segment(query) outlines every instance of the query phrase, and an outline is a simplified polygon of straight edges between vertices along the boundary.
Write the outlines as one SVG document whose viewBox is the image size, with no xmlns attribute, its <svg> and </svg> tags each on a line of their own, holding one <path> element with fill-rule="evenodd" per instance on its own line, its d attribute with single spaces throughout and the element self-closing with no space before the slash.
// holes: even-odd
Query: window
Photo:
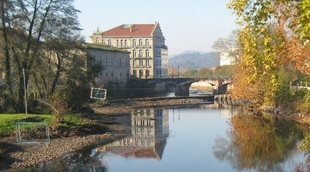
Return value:
<svg viewBox="0 0 310 172">
<path fill-rule="evenodd" d="M 121 40 L 120 43 L 120 47 L 123 47 L 123 40 Z"/>
<path fill-rule="evenodd" d="M 124 40 L 124 47 L 127 47 L 127 40 Z"/>
<path fill-rule="evenodd" d="M 139 57 L 142 57 L 142 50 L 139 50 Z"/>
<path fill-rule="evenodd" d="M 132 41 L 132 44 L 135 48 L 136 44 L 136 40 L 134 38 Z"/>
<path fill-rule="evenodd" d="M 139 62 L 139 67 L 142 67 L 143 65 L 143 60 L 140 59 Z"/>
<path fill-rule="evenodd" d="M 99 43 L 99 37 L 96 37 L 96 41 L 94 42 Z"/>
<path fill-rule="evenodd" d="M 108 43 L 108 45 L 111 46 L 111 40 L 109 38 Z"/>
<path fill-rule="evenodd" d="M 149 57 L 150 53 L 149 55 L 149 50 L 145 50 L 146 52 L 146 57 Z"/>
<path fill-rule="evenodd" d="M 145 45 L 148 46 L 149 46 L 149 40 L 147 38 L 145 41 Z"/>
<path fill-rule="evenodd" d="M 149 67 L 150 66 L 149 61 L 147 58 L 146 62 L 146 66 Z"/>
<path fill-rule="evenodd" d="M 119 47 L 119 40 L 117 40 L 117 42 L 116 46 Z"/>
<path fill-rule="evenodd" d="M 156 69 L 156 74 L 159 75 L 159 69 Z"/>
<path fill-rule="evenodd" d="M 149 70 L 146 70 L 145 73 L 147 79 L 149 76 Z M 148 116 L 150 112 L 148 112 L 147 114 Z"/>
<path fill-rule="evenodd" d="M 135 67 L 135 60 L 132 60 L 132 67 Z"/>
<path fill-rule="evenodd" d="M 143 77 L 143 70 L 139 70 L 139 76 L 140 78 Z"/>
<path fill-rule="evenodd" d="M 136 57 L 136 52 L 137 51 L 133 50 L 133 57 Z"/>
<path fill-rule="evenodd" d="M 137 71 L 135 70 L 133 70 L 133 77 L 137 77 Z"/>
<path fill-rule="evenodd" d="M 156 66 L 160 67 L 161 65 L 161 59 L 157 59 L 156 62 L 157 60 Z"/>
<path fill-rule="evenodd" d="M 161 50 L 157 50 L 156 57 L 161 57 Z"/>
<path fill-rule="evenodd" d="M 141 47 L 143 43 L 142 44 L 142 39 L 139 39 L 139 46 Z"/>
</svg>

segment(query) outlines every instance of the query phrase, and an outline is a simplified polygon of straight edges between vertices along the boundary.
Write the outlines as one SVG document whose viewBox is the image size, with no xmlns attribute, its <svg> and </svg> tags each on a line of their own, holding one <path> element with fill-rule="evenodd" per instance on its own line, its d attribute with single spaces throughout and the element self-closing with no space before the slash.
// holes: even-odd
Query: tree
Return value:
<svg viewBox="0 0 310 172">
<path fill-rule="evenodd" d="M 25 95 L 23 82 L 23 70 L 25 70 L 25 78 L 26 88 L 31 91 L 35 89 L 40 91 L 40 97 L 50 96 L 54 93 L 65 58 L 70 56 L 72 48 L 76 44 L 74 36 L 78 34 L 79 28 L 79 24 L 77 20 L 77 15 L 78 11 L 73 6 L 73 0 L 2 0 L 0 9 L 1 11 L 1 36 L 3 39 L 3 46 L 1 47 L 4 51 L 6 82 L 7 87 L 10 96 L 20 112 L 24 108 L 23 103 L 24 94 Z M 52 78 L 52 83 L 46 80 Z M 51 55 L 56 54 L 56 56 Z"/>
<path fill-rule="evenodd" d="M 220 38 L 214 42 L 212 48 L 222 53 L 226 53 L 229 56 L 234 58 L 236 62 L 238 59 L 240 52 L 240 47 L 238 43 L 238 35 L 239 31 L 237 30 L 233 30 L 227 38 Z"/>
<path fill-rule="evenodd" d="M 253 169 L 260 171 L 266 171 L 270 170 L 275 171 L 284 171 L 276 165 L 284 161 L 289 153 L 300 140 L 303 136 L 303 133 L 307 132 L 307 129 L 303 130 L 301 126 L 296 125 L 294 122 L 282 120 L 278 120 L 250 114 L 239 114 L 236 116 L 232 117 L 230 121 L 231 125 L 227 138 L 220 138 L 216 139 L 217 144 L 213 148 L 213 152 L 216 158 L 230 162 L 234 168 L 238 171 Z"/>
<path fill-rule="evenodd" d="M 309 60 L 309 37 L 306 36 L 309 31 L 309 23 L 304 21 L 309 21 L 310 14 L 306 11 L 310 8 L 308 0 L 277 0 L 273 1 L 265 0 L 230 0 L 228 5 L 235 13 L 238 17 L 238 21 L 242 27 L 238 37 L 238 41 L 241 48 L 240 60 L 237 65 L 237 69 L 234 80 L 234 87 L 233 94 L 235 97 L 253 100 L 258 106 L 265 105 L 271 107 L 278 105 L 279 101 L 279 94 L 290 92 L 282 90 L 287 88 L 287 80 L 281 79 L 283 76 L 288 78 L 291 70 L 287 72 L 282 69 L 290 69 L 292 66 L 304 75 L 310 75 Z"/>
</svg>

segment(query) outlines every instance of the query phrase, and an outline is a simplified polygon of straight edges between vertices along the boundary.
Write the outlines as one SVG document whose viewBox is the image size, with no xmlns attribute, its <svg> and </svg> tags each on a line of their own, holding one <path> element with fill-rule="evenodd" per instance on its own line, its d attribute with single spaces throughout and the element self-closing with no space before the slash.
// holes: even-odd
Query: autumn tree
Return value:
<svg viewBox="0 0 310 172">
<path fill-rule="evenodd" d="M 216 139 L 216 144 L 213 148 L 213 152 L 216 158 L 230 162 L 234 168 L 238 171 L 253 169 L 260 171 L 282 171 L 277 165 L 285 160 L 287 155 L 303 136 L 307 131 L 302 129 L 291 121 L 277 120 L 251 114 L 239 114 L 236 116 L 232 117 L 230 121 L 231 127 L 228 133 L 228 137 Z"/>
<path fill-rule="evenodd" d="M 241 50 L 240 60 L 237 67 L 234 83 L 235 84 L 233 94 L 236 98 L 249 99 L 253 101 L 258 106 L 264 105 L 270 107 L 277 106 L 282 93 L 290 93 L 284 89 L 289 89 L 287 86 L 291 80 L 293 80 L 291 73 L 295 70 L 305 76 L 310 75 L 309 66 L 310 62 L 309 55 L 309 22 L 310 14 L 308 13 L 310 6 L 310 0 L 293 1 L 291 0 L 277 0 L 273 1 L 265 0 L 230 0 L 228 5 L 235 13 L 238 17 L 238 22 L 242 27 L 238 37 Z"/>
</svg>

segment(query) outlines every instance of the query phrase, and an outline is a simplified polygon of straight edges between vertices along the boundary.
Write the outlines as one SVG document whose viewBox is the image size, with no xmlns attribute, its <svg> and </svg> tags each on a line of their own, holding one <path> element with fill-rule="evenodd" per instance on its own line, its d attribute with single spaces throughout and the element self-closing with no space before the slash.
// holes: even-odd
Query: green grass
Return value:
<svg viewBox="0 0 310 172">
<path fill-rule="evenodd" d="M 25 121 L 30 122 L 45 122 L 48 124 L 52 124 L 54 121 L 56 117 L 54 115 L 46 114 L 41 115 L 33 114 L 27 114 L 29 115 L 21 114 L 0 114 L 0 136 L 3 136 L 8 135 L 13 132 L 15 131 L 17 122 Z M 77 115 L 64 115 L 65 123 L 71 126 L 80 125 L 84 123 L 84 121 Z"/>
<path fill-rule="evenodd" d="M 64 119 L 66 123 L 70 123 L 72 125 L 80 125 L 84 124 L 84 122 L 79 116 L 75 115 L 66 115 L 65 114 Z"/>
</svg>

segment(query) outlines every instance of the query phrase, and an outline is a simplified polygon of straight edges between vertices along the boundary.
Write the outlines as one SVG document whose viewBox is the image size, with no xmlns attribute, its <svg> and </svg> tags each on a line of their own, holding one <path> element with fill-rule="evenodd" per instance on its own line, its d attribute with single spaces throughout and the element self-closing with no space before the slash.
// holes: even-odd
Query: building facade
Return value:
<svg viewBox="0 0 310 172">
<path fill-rule="evenodd" d="M 100 44 L 87 44 L 86 46 L 88 71 L 94 75 L 90 76 L 93 78 L 97 86 L 105 87 L 109 84 L 117 84 L 121 86 L 125 86 L 129 77 L 129 72 L 130 68 L 129 61 L 130 57 L 129 56 L 130 52 L 125 51 L 120 49 L 108 47 Z"/>
<path fill-rule="evenodd" d="M 168 77 L 168 49 L 165 43 L 165 39 L 158 22 L 154 24 L 133 24 L 121 25 L 112 29 L 102 32 L 98 30 L 90 37 L 93 43 L 101 44 L 126 50 L 130 52 L 130 73 L 131 77 L 136 78 L 148 79 L 149 78 L 164 78 Z"/>
<path fill-rule="evenodd" d="M 229 65 L 233 65 L 235 62 L 235 58 L 228 53 L 226 52 L 221 52 L 220 55 L 220 66 Z"/>
<path fill-rule="evenodd" d="M 146 158 L 150 158 L 161 159 L 163 154 L 166 143 L 166 140 L 169 134 L 169 110 L 165 109 L 149 108 L 139 109 L 134 110 L 131 114 L 131 136 L 127 137 L 105 145 L 97 149 L 98 153 L 104 153 L 108 152 L 126 157 Z"/>
</svg>

